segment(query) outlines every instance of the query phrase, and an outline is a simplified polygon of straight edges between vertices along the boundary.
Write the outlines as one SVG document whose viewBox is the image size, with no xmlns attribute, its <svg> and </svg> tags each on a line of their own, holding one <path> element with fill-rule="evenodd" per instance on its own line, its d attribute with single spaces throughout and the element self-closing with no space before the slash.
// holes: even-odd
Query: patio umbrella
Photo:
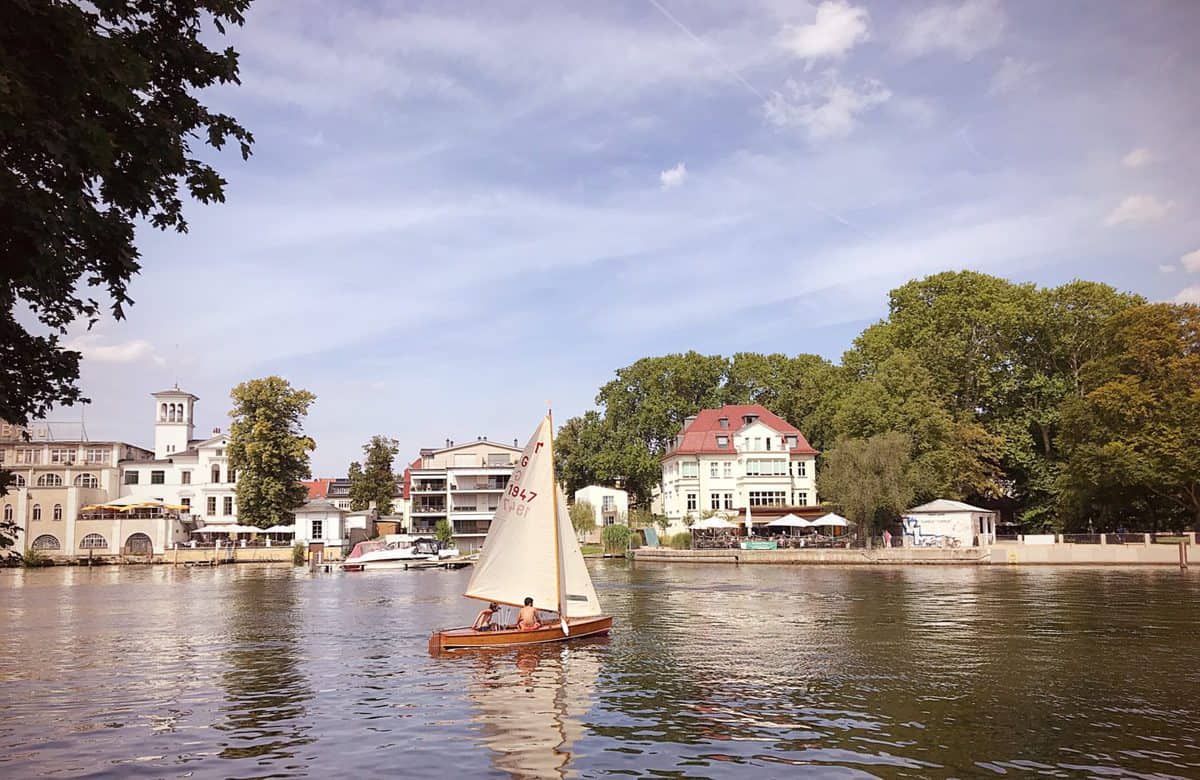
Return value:
<svg viewBox="0 0 1200 780">
<path fill-rule="evenodd" d="M 804 528 L 811 527 L 817 524 L 808 520 L 789 513 L 767 524 L 768 527 L 799 528 Z"/>
<path fill-rule="evenodd" d="M 853 523 L 843 517 L 834 513 L 829 513 L 812 522 L 811 525 L 816 526 L 828 527 L 832 526 L 837 527 L 847 527 Z"/>
<path fill-rule="evenodd" d="M 712 517 L 699 521 L 693 524 L 692 529 L 697 530 L 722 529 L 729 529 L 736 528 L 736 526 L 723 518 L 717 517 Z"/>
</svg>

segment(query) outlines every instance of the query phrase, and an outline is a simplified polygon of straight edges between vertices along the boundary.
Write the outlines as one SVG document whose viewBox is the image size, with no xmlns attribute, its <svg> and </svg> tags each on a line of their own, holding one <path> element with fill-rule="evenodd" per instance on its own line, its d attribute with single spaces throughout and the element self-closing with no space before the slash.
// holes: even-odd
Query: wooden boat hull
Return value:
<svg viewBox="0 0 1200 780">
<path fill-rule="evenodd" d="M 429 651 L 434 654 L 442 652 L 475 649 L 502 648 L 564 641 L 607 634 L 612 628 L 612 617 L 607 615 L 592 617 L 568 619 L 570 634 L 564 634 L 559 623 L 532 630 L 522 630 L 510 629 L 480 632 L 469 627 L 445 629 L 434 632 L 429 639 Z"/>
</svg>

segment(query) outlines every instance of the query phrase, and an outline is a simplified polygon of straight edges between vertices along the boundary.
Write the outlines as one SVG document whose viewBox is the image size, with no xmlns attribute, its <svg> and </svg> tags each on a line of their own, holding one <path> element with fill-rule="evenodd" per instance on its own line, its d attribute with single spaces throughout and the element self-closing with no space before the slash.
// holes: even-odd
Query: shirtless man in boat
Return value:
<svg viewBox="0 0 1200 780">
<path fill-rule="evenodd" d="M 472 627 L 475 631 L 489 631 L 502 629 L 504 627 L 492 622 L 499 609 L 498 603 L 493 602 L 488 605 L 488 607 L 480 611 Z"/>
<path fill-rule="evenodd" d="M 541 622 L 537 615 L 537 610 L 533 607 L 533 597 L 526 597 L 524 600 L 524 605 L 519 612 L 517 622 L 517 627 L 522 630 L 534 630 L 541 627 Z"/>
</svg>

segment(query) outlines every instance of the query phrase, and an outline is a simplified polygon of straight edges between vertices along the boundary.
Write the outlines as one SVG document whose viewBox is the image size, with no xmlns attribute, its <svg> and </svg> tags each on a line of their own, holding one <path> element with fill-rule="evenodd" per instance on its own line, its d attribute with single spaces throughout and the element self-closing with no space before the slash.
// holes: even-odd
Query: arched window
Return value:
<svg viewBox="0 0 1200 780">
<path fill-rule="evenodd" d="M 106 540 L 101 534 L 91 533 L 83 537 L 80 543 L 80 549 L 106 549 L 108 545 Z"/>
<path fill-rule="evenodd" d="M 220 468 L 218 464 L 214 464 L 212 467 L 211 480 L 212 483 L 220 483 Z"/>
<path fill-rule="evenodd" d="M 98 488 L 98 479 L 94 474 L 88 473 L 83 473 L 75 477 L 74 483 L 76 487 L 94 488 Z"/>
<path fill-rule="evenodd" d="M 160 421 L 166 421 L 167 419 L 168 408 L 166 403 L 162 403 L 160 410 Z"/>
<path fill-rule="evenodd" d="M 21 487 L 26 486 L 26 482 L 25 477 L 19 474 L 14 475 L 13 485 L 17 487 Z"/>
<path fill-rule="evenodd" d="M 63 510 L 61 504 L 55 504 L 53 508 L 53 520 L 58 521 L 62 521 Z"/>
<path fill-rule="evenodd" d="M 127 540 L 125 544 L 125 553 L 135 555 L 149 555 L 153 553 L 153 546 L 152 541 L 148 535 L 139 532 L 131 535 Z"/>
<path fill-rule="evenodd" d="M 37 551 L 56 551 L 61 549 L 59 541 L 54 535 L 43 534 L 34 539 L 30 549 Z"/>
<path fill-rule="evenodd" d="M 53 473 L 39 475 L 37 482 L 37 487 L 60 487 L 63 483 L 62 478 L 60 475 Z"/>
<path fill-rule="evenodd" d="M 37 521 L 41 519 L 41 514 L 42 514 L 40 505 L 35 504 L 32 509 L 32 520 Z"/>
<path fill-rule="evenodd" d="M 3 519 L 6 521 L 11 521 L 13 518 L 13 508 L 11 504 L 6 504 L 3 511 Z"/>
</svg>

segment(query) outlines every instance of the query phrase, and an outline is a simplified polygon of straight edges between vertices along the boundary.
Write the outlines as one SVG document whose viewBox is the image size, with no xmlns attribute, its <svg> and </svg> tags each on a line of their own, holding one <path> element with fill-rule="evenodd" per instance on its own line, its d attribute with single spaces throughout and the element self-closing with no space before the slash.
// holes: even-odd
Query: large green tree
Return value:
<svg viewBox="0 0 1200 780">
<path fill-rule="evenodd" d="M 742 352 L 735 354 L 729 363 L 723 393 L 723 402 L 733 404 L 761 404 L 801 430 L 814 448 L 821 449 L 833 442 L 836 434 L 833 418 L 836 410 L 836 401 L 843 388 L 843 374 L 840 368 L 818 355 L 802 354 L 791 357 L 780 353 L 766 354 Z"/>
<path fill-rule="evenodd" d="M 358 511 L 367 509 L 374 503 L 379 515 L 390 515 L 394 509 L 392 499 L 395 492 L 396 478 L 392 468 L 394 459 L 398 451 L 398 441 L 385 436 L 375 435 L 362 447 L 365 457 L 364 465 L 357 462 L 351 463 L 349 469 L 351 510 Z"/>
<path fill-rule="evenodd" d="M 898 519 L 909 506 L 914 496 L 909 477 L 911 458 L 911 443 L 905 435 L 897 432 L 890 432 L 863 439 L 847 439 L 839 441 L 824 457 L 818 476 L 818 489 L 825 503 L 833 504 L 866 535 L 873 536 Z"/>
<path fill-rule="evenodd" d="M 302 433 L 302 422 L 315 398 L 311 392 L 294 388 L 278 375 L 244 382 L 230 392 L 235 407 L 229 412 L 232 419 L 227 454 L 230 468 L 238 471 L 236 490 L 239 522 L 263 528 L 286 522 L 307 497 L 307 489 L 300 481 L 310 477 L 309 452 L 315 448 L 314 440 Z"/>
<path fill-rule="evenodd" d="M 1063 420 L 1067 462 L 1062 479 L 1061 507 L 1071 527 L 1082 528 L 1089 520 L 1102 531 L 1117 525 L 1167 527 L 1190 525 L 1200 531 L 1200 306 L 1158 304 L 1133 307 L 1111 318 L 1103 333 L 1107 353 L 1081 366 L 1080 394 L 1064 407 Z"/>
<path fill-rule="evenodd" d="M 596 529 L 595 512 L 595 508 L 590 502 L 584 501 L 580 501 L 571 505 L 569 509 L 569 513 L 572 526 L 576 534 L 581 537 L 586 534 Z"/>
<path fill-rule="evenodd" d="M 134 228 L 140 223 L 186 232 L 182 201 L 189 196 L 205 203 L 224 200 L 225 181 L 199 152 L 200 145 L 221 148 L 232 139 L 245 159 L 249 154 L 253 137 L 230 116 L 209 110 L 196 95 L 214 84 L 238 82 L 238 57 L 232 48 L 213 50 L 207 46 L 230 25 L 241 25 L 249 0 L 103 0 L 87 3 L 60 0 L 8 0 L 0 4 L 0 418 L 20 426 L 43 416 L 55 405 L 83 401 L 78 385 L 80 353 L 65 348 L 60 338 L 79 319 L 94 325 L 103 311 L 99 290 L 106 294 L 112 315 L 119 320 L 132 302 L 127 286 L 140 267 Z M 16 314 L 29 309 L 44 329 L 31 332 Z"/>
</svg>

